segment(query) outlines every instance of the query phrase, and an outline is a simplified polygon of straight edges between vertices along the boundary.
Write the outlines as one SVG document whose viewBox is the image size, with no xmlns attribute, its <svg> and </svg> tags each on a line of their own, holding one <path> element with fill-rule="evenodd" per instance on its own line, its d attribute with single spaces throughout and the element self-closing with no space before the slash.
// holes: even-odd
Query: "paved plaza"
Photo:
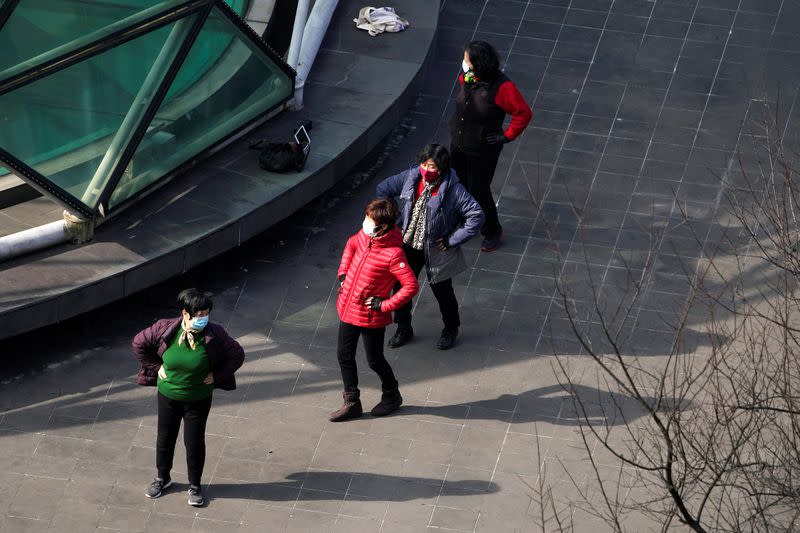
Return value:
<svg viewBox="0 0 800 533">
<path fill-rule="evenodd" d="M 644 295 L 629 326 L 629 349 L 657 365 L 675 339 L 663 318 L 681 307 L 689 290 L 682 269 L 700 256 L 702 246 L 680 224 L 684 212 L 704 241 L 715 239 L 721 194 L 742 177 L 733 149 L 767 107 L 775 108 L 787 139 L 796 138 L 800 9 L 795 2 L 776 0 L 544 0 L 444 0 L 436 47 L 423 92 L 380 154 L 371 154 L 351 177 L 263 235 L 183 276 L 76 319 L 0 343 L 0 532 L 146 531 L 151 532 L 407 532 L 432 531 L 529 532 L 558 529 L 550 510 L 540 511 L 541 487 L 551 489 L 558 512 L 571 519 L 576 531 L 610 531 L 584 504 L 600 501 L 587 453 L 610 480 L 620 476 L 619 463 L 592 439 L 582 442 L 578 413 L 557 379 L 555 351 L 587 403 L 611 402 L 563 317 L 555 288 L 559 275 L 577 299 L 588 298 L 580 267 L 587 262 L 610 302 L 625 292 L 630 269 L 644 281 Z M 505 148 L 493 184 L 506 237 L 498 252 L 480 253 L 478 239 L 464 247 L 471 268 L 455 280 L 463 324 L 456 348 L 445 352 L 434 349 L 441 327 L 436 301 L 425 284 L 415 306 L 413 343 L 387 352 L 406 403 L 394 416 L 331 424 L 326 415 L 341 404 L 341 380 L 336 359 L 336 272 L 345 239 L 361 227 L 362 210 L 379 180 L 412 164 L 415 152 L 430 139 L 448 143 L 447 121 L 463 44 L 475 37 L 493 42 L 506 62 L 506 72 L 533 106 L 534 121 L 522 137 Z M 187 286 L 202 286 L 214 294 L 213 320 L 224 325 L 248 352 L 234 392 L 216 391 L 207 433 L 208 456 L 203 481 L 209 504 L 198 510 L 187 505 L 184 449 L 178 444 L 173 477 L 177 484 L 156 501 L 143 496 L 155 474 L 156 390 L 137 386 L 130 341 L 137 331 L 174 312 L 174 295 Z M 380 397 L 379 383 L 359 351 L 362 398 L 368 410 Z M 662 525 L 634 512 L 625 517 L 625 531 L 661 531 Z M 741 165 L 757 168 L 758 154 L 744 150 Z M 669 228 L 653 246 L 649 227 Z M 635 422 L 637 410 L 625 408 L 627 417 Z M 566 263 L 555 261 L 553 242 Z"/>
</svg>

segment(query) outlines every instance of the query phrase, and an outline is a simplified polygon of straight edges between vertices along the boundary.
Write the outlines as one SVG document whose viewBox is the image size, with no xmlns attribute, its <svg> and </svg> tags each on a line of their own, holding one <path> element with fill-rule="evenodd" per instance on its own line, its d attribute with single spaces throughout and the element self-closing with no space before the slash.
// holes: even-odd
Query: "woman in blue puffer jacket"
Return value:
<svg viewBox="0 0 800 533">
<path fill-rule="evenodd" d="M 471 196 L 450 167 L 450 155 L 446 148 L 437 144 L 429 144 L 422 149 L 417 158 L 417 163 L 406 171 L 388 178 L 377 186 L 377 197 L 392 199 L 398 205 L 398 223 L 403 235 L 403 248 L 413 272 L 418 276 L 424 265 L 431 289 L 438 302 L 444 326 L 437 348 L 444 350 L 453 348 L 460 324 L 458 305 L 451 278 L 466 269 L 467 265 L 460 245 L 479 233 L 484 221 L 484 213 L 475 199 Z M 394 321 L 399 326 L 388 344 L 392 349 L 401 346 L 412 340 L 414 334 L 411 325 L 412 302 L 408 303 L 395 311 Z"/>
</svg>

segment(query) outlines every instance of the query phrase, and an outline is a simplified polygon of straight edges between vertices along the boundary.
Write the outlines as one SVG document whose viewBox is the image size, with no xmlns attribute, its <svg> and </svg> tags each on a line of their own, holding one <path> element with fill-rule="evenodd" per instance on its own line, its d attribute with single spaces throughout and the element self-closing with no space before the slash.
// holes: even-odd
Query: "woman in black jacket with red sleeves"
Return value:
<svg viewBox="0 0 800 533">
<path fill-rule="evenodd" d="M 488 42 L 474 41 L 465 46 L 461 73 L 459 77 L 460 90 L 456 100 L 456 110 L 450 121 L 451 145 L 451 164 L 460 180 L 484 211 L 486 220 L 481 232 L 484 237 L 480 250 L 487 252 L 497 249 L 503 233 L 490 187 L 503 145 L 512 141 L 522 133 L 532 119 L 532 110 L 517 88 L 500 69 L 498 54 Z M 503 124 L 506 114 L 512 115 L 509 126 L 503 130 Z"/>
</svg>

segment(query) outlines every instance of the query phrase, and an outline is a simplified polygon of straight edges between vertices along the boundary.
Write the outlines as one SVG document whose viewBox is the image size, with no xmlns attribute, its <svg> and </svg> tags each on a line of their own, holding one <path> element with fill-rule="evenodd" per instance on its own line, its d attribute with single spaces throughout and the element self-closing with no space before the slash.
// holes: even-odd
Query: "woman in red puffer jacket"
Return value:
<svg viewBox="0 0 800 533">
<path fill-rule="evenodd" d="M 418 291 L 417 279 L 407 262 L 402 246 L 402 234 L 395 225 L 398 210 L 390 200 L 380 199 L 372 201 L 367 205 L 361 231 L 351 237 L 346 244 L 338 272 L 340 287 L 337 302 L 337 309 L 340 319 L 337 354 L 344 385 L 344 405 L 330 415 L 330 420 L 335 422 L 359 417 L 362 413 L 355 356 L 358 338 L 362 337 L 369 367 L 379 375 L 382 385 L 382 399 L 371 411 L 374 416 L 384 416 L 398 409 L 402 403 L 397 381 L 383 351 L 385 327 L 392 323 L 391 312 L 409 302 Z M 398 281 L 402 287 L 392 296 L 392 289 Z"/>
</svg>

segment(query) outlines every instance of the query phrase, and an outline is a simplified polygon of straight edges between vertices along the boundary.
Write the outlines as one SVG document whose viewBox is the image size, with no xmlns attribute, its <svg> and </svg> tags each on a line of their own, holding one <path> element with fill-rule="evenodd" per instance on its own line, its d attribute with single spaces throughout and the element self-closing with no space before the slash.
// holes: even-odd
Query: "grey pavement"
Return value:
<svg viewBox="0 0 800 533">
<path fill-rule="evenodd" d="M 794 32 L 800 13 L 795 3 L 763 0 L 661 1 L 572 0 L 540 2 L 445 0 L 440 23 L 436 58 L 418 103 L 380 154 L 371 154 L 356 173 L 282 223 L 235 250 L 162 285 L 51 328 L 0 343 L 4 359 L 0 396 L 0 522 L 7 531 L 90 531 L 96 528 L 127 531 L 536 531 L 557 529 L 551 518 L 542 529 L 538 490 L 550 487 L 559 513 L 572 519 L 576 531 L 611 530 L 585 509 L 600 498 L 587 459 L 590 452 L 602 477 L 617 479 L 620 464 L 592 439 L 583 445 L 578 415 L 554 374 L 555 350 L 586 401 L 603 406 L 612 400 L 566 325 L 554 287 L 561 280 L 577 300 L 586 299 L 586 263 L 609 305 L 625 297 L 631 271 L 644 283 L 645 296 L 627 328 L 630 350 L 657 365 L 674 339 L 664 320 L 684 303 L 688 289 L 682 272 L 700 256 L 700 246 L 682 223 L 684 212 L 709 244 L 718 236 L 719 201 L 726 188 L 741 182 L 733 149 L 750 130 L 763 102 L 778 108 L 781 131 L 795 137 L 799 42 Z M 336 359 L 335 274 L 344 240 L 359 227 L 362 209 L 378 180 L 409 165 L 417 148 L 432 138 L 447 142 L 446 121 L 462 44 L 475 36 L 494 41 L 507 63 L 507 71 L 534 107 L 534 122 L 522 138 L 505 148 L 494 184 L 506 237 L 498 253 L 481 254 L 475 241 L 465 247 L 472 267 L 456 280 L 464 324 L 457 348 L 443 353 L 433 348 L 441 327 L 435 302 L 425 286 L 415 306 L 415 342 L 388 354 L 407 404 L 394 417 L 330 424 L 325 416 L 342 401 Z M 129 342 L 135 331 L 172 312 L 176 291 L 195 284 L 215 293 L 213 319 L 225 325 L 248 350 L 237 391 L 216 393 L 208 428 L 207 507 L 197 510 L 186 505 L 183 449 L 176 453 L 176 488 L 153 502 L 142 495 L 154 473 L 155 391 L 136 386 Z M 379 399 L 379 385 L 361 358 L 362 395 L 368 407 Z M 661 531 L 662 525 L 631 512 L 623 524 L 627 531 Z M 742 147 L 745 169 L 756 167 L 759 155 Z M 628 420 L 636 421 L 637 411 L 621 399 Z M 650 227 L 667 229 L 652 244 Z M 566 262 L 557 270 L 553 242 Z M 542 202 L 538 210 L 529 198 L 529 187 Z"/>
</svg>

